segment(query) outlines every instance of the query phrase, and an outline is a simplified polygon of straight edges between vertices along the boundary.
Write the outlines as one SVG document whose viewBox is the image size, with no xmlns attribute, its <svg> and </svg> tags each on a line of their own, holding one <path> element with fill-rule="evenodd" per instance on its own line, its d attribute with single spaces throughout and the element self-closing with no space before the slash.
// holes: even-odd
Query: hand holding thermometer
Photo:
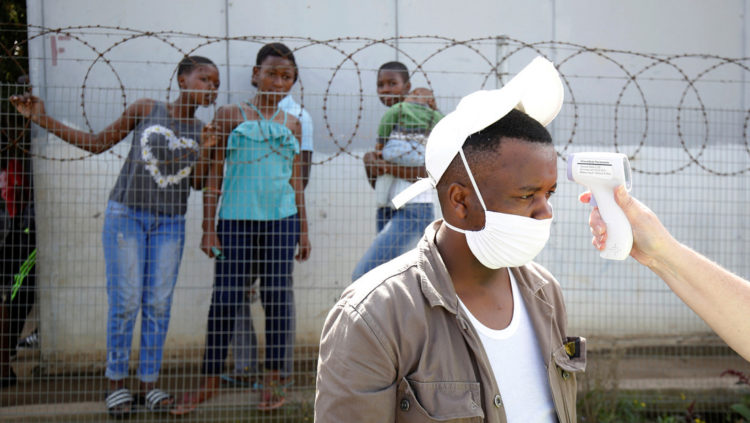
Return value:
<svg viewBox="0 0 750 423">
<path fill-rule="evenodd" d="M 593 152 L 583 152 L 569 155 L 567 163 L 567 173 L 568 179 L 582 185 L 586 186 L 592 193 L 591 205 L 598 206 L 601 215 L 607 227 L 607 237 L 605 249 L 600 253 L 601 258 L 616 260 L 623 260 L 628 257 L 632 248 L 633 239 L 631 226 L 625 215 L 614 199 L 614 189 L 623 184 L 629 191 L 632 185 L 630 164 L 626 155 L 619 153 Z"/>
</svg>

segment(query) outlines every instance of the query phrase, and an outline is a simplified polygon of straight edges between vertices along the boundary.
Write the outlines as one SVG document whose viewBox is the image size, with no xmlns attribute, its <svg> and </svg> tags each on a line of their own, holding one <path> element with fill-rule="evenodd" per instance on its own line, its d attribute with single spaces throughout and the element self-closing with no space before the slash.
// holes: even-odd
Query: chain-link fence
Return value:
<svg viewBox="0 0 750 423">
<path fill-rule="evenodd" d="M 377 96 L 377 66 L 392 59 L 394 50 L 408 69 L 412 88 L 425 87 L 433 91 L 437 110 L 447 114 L 470 91 L 499 87 L 536 55 L 548 56 L 558 67 L 565 85 L 566 104 L 550 128 L 559 157 L 559 187 L 553 199 L 555 218 L 551 240 L 538 259 L 560 280 L 566 299 L 570 333 L 590 338 L 590 370 L 581 384 L 580 415 L 596 419 L 596 407 L 631 408 L 645 420 L 648 413 L 720 415 L 746 394 L 724 370 L 749 371 L 750 367 L 719 340 L 657 277 L 633 261 L 602 261 L 589 242 L 588 208 L 576 201 L 581 188 L 565 178 L 566 156 L 575 151 L 618 151 L 629 155 L 633 169 L 633 193 L 657 212 L 676 237 L 740 275 L 748 278 L 747 175 L 750 166 L 745 99 L 747 60 L 702 55 L 663 55 L 601 49 L 560 42 L 528 43 L 507 37 L 458 40 L 432 36 L 373 39 L 352 37 L 328 40 L 293 37 L 221 37 L 109 27 L 88 26 L 65 28 L 28 27 L 29 57 L 14 56 L 12 46 L 2 46 L 3 61 L 12 59 L 30 80 L 5 81 L 2 86 L 3 254 L 3 383 L 0 416 L 43 421 L 98 421 L 106 419 L 105 397 L 125 386 L 135 393 L 151 390 L 151 382 L 178 399 L 210 383 L 214 394 L 187 418 L 191 421 L 311 421 L 318 341 L 323 320 L 375 238 L 378 223 L 387 222 L 365 172 L 363 157 L 375 149 L 381 118 L 388 109 Z M 194 110 L 197 119 L 209 123 L 228 110 L 251 115 L 247 121 L 267 120 L 267 126 L 258 125 L 261 142 L 274 137 L 266 131 L 291 131 L 301 142 L 243 153 L 228 136 L 218 137 L 227 152 L 219 186 L 210 184 L 211 169 L 188 198 L 187 193 L 198 172 L 200 130 L 189 116 Z M 281 41 L 293 50 L 299 75 L 289 92 L 299 107 L 273 117 L 257 101 L 255 55 L 264 44 Z M 202 55 L 214 61 L 221 81 L 215 105 L 195 98 L 177 65 L 185 56 Z M 33 125 L 8 104 L 10 96 L 30 92 L 43 101 L 46 114 L 58 122 Z M 285 191 L 276 202 L 243 206 L 244 196 L 260 191 L 282 179 Z M 303 192 L 310 247 L 310 259 L 295 262 L 301 240 L 299 192 Z M 164 418 L 140 405 L 135 416 L 145 422 Z M 193 102 L 186 118 L 175 119 L 175 108 L 187 99 Z M 155 187 L 179 188 L 183 194 L 159 196 Z M 304 151 L 311 151 L 309 179 L 303 183 L 304 174 Z M 127 222 L 138 222 L 141 238 L 133 239 Z M 269 222 L 269 227 L 230 223 L 244 220 Z M 286 174 L 260 164 L 275 159 Z M 286 403 L 271 412 L 257 410 L 282 400 Z M 38 117 L 40 103 L 25 103 Z M 135 124 L 150 119 L 158 122 L 144 128 Z M 205 240 L 213 229 L 220 243 Z M 286 394 L 268 393 L 269 384 Z M 433 217 L 440 217 L 439 207 L 430 207 Z"/>
</svg>

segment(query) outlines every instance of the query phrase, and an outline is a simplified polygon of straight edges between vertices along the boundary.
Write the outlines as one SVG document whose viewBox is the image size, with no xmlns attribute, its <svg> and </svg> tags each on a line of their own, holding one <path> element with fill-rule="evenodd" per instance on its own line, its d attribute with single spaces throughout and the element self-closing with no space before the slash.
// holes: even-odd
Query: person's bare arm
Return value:
<svg viewBox="0 0 750 423">
<path fill-rule="evenodd" d="M 384 163 L 385 173 L 393 175 L 395 177 L 407 180 L 411 182 L 414 182 L 420 178 L 424 178 L 428 177 L 425 166 L 408 166 L 398 165 L 386 162 Z"/>
<path fill-rule="evenodd" d="M 733 349 L 745 359 L 750 361 L 750 321 L 747 310 L 750 303 L 750 282 L 732 273 L 676 240 L 666 229 L 655 214 L 646 206 L 631 196 L 622 186 L 615 191 L 615 199 L 625 213 L 632 226 L 634 242 L 631 256 L 656 274 Z M 591 212 L 589 224 L 594 235 L 592 242 L 600 251 L 606 245 L 606 226 L 597 208 Z M 584 193 L 581 197 L 581 202 L 589 202 L 590 193 Z"/>
<path fill-rule="evenodd" d="M 203 214 L 202 227 L 203 233 L 200 247 L 202 251 L 210 257 L 215 257 L 214 248 L 221 251 L 221 244 L 216 233 L 215 221 L 224 173 L 224 162 L 227 140 L 234 126 L 240 122 L 239 110 L 236 105 L 228 105 L 220 108 L 217 112 L 214 119 L 211 123 L 216 139 L 216 145 L 211 156 L 203 189 Z"/>
<path fill-rule="evenodd" d="M 203 127 L 201 134 L 201 139 L 199 155 L 193 170 L 192 177 L 192 187 L 197 190 L 204 188 L 205 178 L 209 171 L 211 165 L 212 157 L 215 152 L 216 147 L 219 138 L 216 127 L 212 122 Z"/>
<path fill-rule="evenodd" d="M 300 152 L 301 164 L 302 168 L 301 169 L 301 174 L 303 189 L 307 187 L 309 180 L 311 168 L 312 155 L 312 151 L 307 150 L 303 150 Z"/>
<path fill-rule="evenodd" d="M 379 141 L 376 145 L 375 151 L 366 153 L 363 159 L 369 184 L 374 188 L 377 177 L 384 174 L 389 174 L 397 178 L 403 179 L 414 182 L 421 178 L 427 178 L 427 174 L 425 166 L 406 166 L 394 164 L 387 161 L 382 158 L 382 151 L 384 144 Z"/>
<path fill-rule="evenodd" d="M 30 95 L 12 96 L 9 100 L 23 116 L 67 142 L 86 151 L 96 154 L 106 151 L 123 139 L 135 128 L 140 119 L 150 113 L 154 101 L 149 99 L 140 99 L 128 106 L 120 117 L 103 130 L 95 134 L 74 129 L 47 115 L 43 101 L 38 97 Z"/>
<path fill-rule="evenodd" d="M 377 177 L 383 174 L 384 170 L 382 166 L 385 162 L 382 158 L 382 153 L 383 143 L 377 142 L 374 151 L 367 152 L 363 157 L 363 162 L 368 182 L 373 189 L 375 188 L 375 184 Z"/>
<path fill-rule="evenodd" d="M 308 225 L 306 213 L 304 189 L 305 188 L 303 155 L 299 154 L 294 157 L 292 177 L 290 182 L 295 192 L 295 201 L 298 212 L 298 217 L 300 224 L 300 236 L 297 253 L 294 258 L 300 262 L 305 261 L 309 258 L 311 250 L 311 245 L 309 239 Z M 296 138 L 300 140 L 301 130 L 301 126 L 299 120 L 291 120 L 288 124 Z"/>
<path fill-rule="evenodd" d="M 413 182 L 421 178 L 427 177 L 426 167 L 422 166 L 406 166 L 390 163 L 382 159 L 382 153 L 378 150 L 366 153 L 363 159 L 369 183 L 374 188 L 377 177 L 384 174 L 389 174 L 395 177 Z"/>
</svg>

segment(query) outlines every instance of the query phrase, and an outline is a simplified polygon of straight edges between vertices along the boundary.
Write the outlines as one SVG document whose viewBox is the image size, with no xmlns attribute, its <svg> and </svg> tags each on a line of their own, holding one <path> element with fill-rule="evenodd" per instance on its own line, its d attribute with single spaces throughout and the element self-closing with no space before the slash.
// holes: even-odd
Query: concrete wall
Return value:
<svg viewBox="0 0 750 423">
<path fill-rule="evenodd" d="M 568 85 L 566 106 L 552 127 L 561 157 L 572 151 L 615 148 L 634 156 L 635 193 L 653 207 L 679 236 L 744 276 L 750 275 L 744 252 L 748 251 L 746 221 L 748 156 L 742 132 L 747 91 L 744 67 L 713 58 L 675 55 L 747 56 L 747 0 L 725 1 L 718 5 L 703 1 L 586 1 L 534 0 L 525 2 L 396 0 L 387 2 L 291 1 L 273 3 L 212 0 L 176 1 L 27 1 L 31 35 L 44 33 L 31 41 L 31 77 L 37 91 L 47 101 L 48 111 L 75 126 L 100 130 L 123 110 L 124 105 L 140 97 L 175 98 L 174 65 L 187 51 L 207 56 L 219 63 L 223 89 L 218 104 L 250 98 L 249 72 L 259 46 L 278 36 L 295 49 L 301 77 L 294 91 L 315 119 L 315 163 L 307 195 L 313 252 L 311 260 L 295 267 L 299 342 L 316 345 L 323 318 L 349 279 L 351 269 L 374 235 L 374 202 L 359 161 L 360 154 L 372 145 L 376 122 L 384 110 L 375 97 L 375 70 L 383 61 L 400 59 L 416 71 L 412 84 L 433 86 L 441 109 L 449 112 L 461 96 L 480 88 L 494 88 L 501 85 L 493 70 L 512 75 L 539 51 L 559 63 Z M 70 358 L 87 351 L 103 351 L 107 304 L 100 236 L 106 199 L 129 146 L 129 140 L 100 156 L 90 157 L 41 131 L 35 131 L 35 168 L 39 238 L 40 304 L 45 351 Z M 572 328 L 588 334 L 648 335 L 697 333 L 707 330 L 659 281 L 631 260 L 623 263 L 599 260 L 588 242 L 587 209 L 575 202 L 580 188 L 566 181 L 561 160 L 553 238 L 539 259 L 557 275 L 565 289 Z M 193 194 L 189 204 L 187 242 L 174 301 L 168 344 L 170 351 L 201 351 L 212 282 L 212 263 L 199 250 L 200 197 Z M 198 116 L 209 121 L 214 110 L 203 109 Z M 43 28 L 70 28 L 60 33 L 45 33 Z M 734 176 L 716 176 L 716 172 L 740 173 Z"/>
</svg>

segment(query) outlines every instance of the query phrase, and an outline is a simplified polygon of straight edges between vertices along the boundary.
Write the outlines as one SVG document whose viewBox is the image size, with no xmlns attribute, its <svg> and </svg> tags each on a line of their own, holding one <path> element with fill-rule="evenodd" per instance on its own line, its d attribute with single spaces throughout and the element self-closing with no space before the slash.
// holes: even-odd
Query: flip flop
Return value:
<svg viewBox="0 0 750 423">
<path fill-rule="evenodd" d="M 259 389 L 262 385 L 257 382 L 255 376 L 251 376 L 238 374 L 225 374 L 227 373 L 221 375 L 222 384 L 225 384 L 232 387 L 249 387 L 252 389 Z"/>
<path fill-rule="evenodd" d="M 175 405 L 174 397 L 162 390 L 157 388 L 154 388 L 147 393 L 138 395 L 137 400 L 138 404 L 145 406 L 149 410 L 157 413 L 170 411 Z"/>
<path fill-rule="evenodd" d="M 294 384 L 294 379 L 291 377 L 287 377 L 289 378 L 282 378 L 281 380 L 281 384 L 282 388 L 286 389 L 292 387 Z"/>
<path fill-rule="evenodd" d="M 284 405 L 286 401 L 286 388 L 277 380 L 272 380 L 268 385 L 268 387 L 263 389 L 261 393 L 261 401 L 256 408 L 261 411 L 269 411 L 277 409 Z"/>
<path fill-rule="evenodd" d="M 105 402 L 109 415 L 114 418 L 119 419 L 129 417 L 132 412 L 133 397 L 129 389 L 125 388 L 122 388 L 107 394 Z"/>
<path fill-rule="evenodd" d="M 169 414 L 178 416 L 188 414 L 193 411 L 202 403 L 208 400 L 214 396 L 216 392 L 210 393 L 203 391 L 196 392 L 192 392 L 184 394 L 179 402 L 178 402 L 169 410 Z"/>
</svg>

